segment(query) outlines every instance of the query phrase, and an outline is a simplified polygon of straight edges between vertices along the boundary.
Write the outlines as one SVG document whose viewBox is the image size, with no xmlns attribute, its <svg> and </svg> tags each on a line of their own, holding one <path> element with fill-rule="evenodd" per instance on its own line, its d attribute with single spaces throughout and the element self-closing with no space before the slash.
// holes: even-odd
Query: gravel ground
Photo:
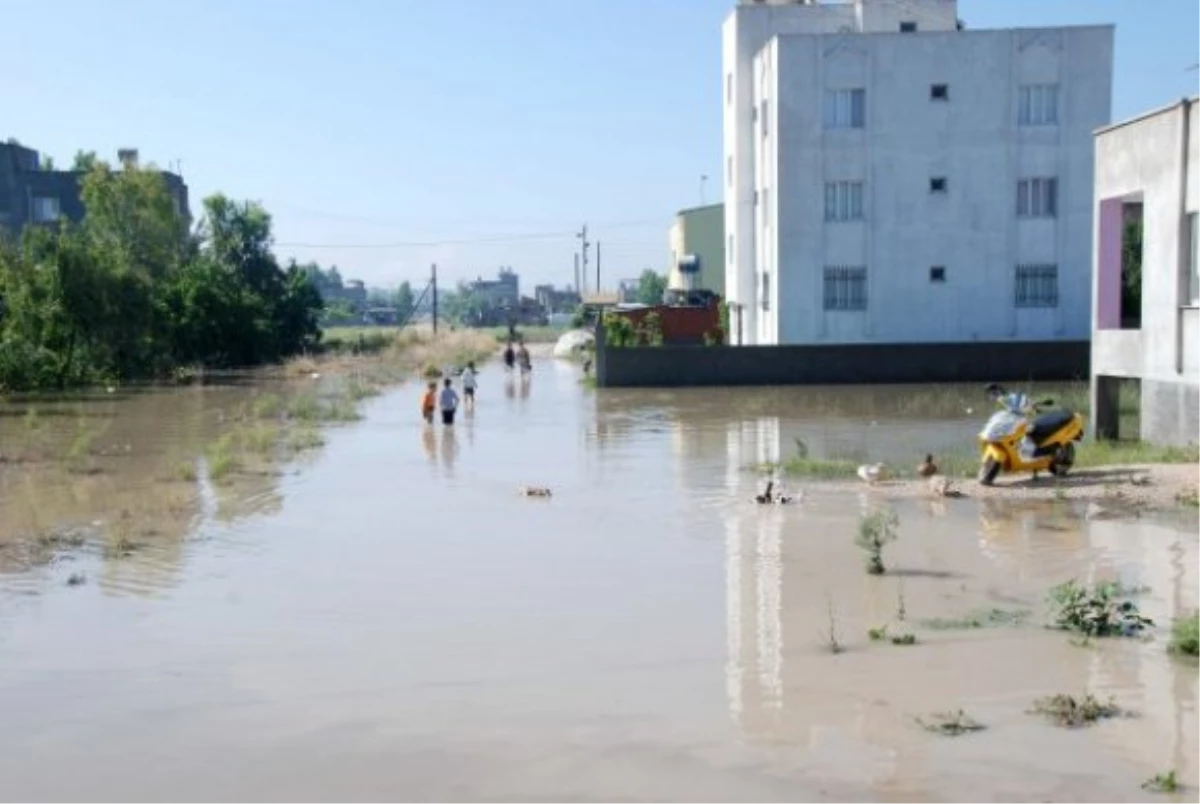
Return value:
<svg viewBox="0 0 1200 804">
<path fill-rule="evenodd" d="M 1001 476 L 993 487 L 986 487 L 972 480 L 950 479 L 950 488 L 969 498 L 987 499 L 1053 500 L 1058 499 L 1105 501 L 1121 506 L 1145 508 L 1178 508 L 1182 504 L 1181 499 L 1189 496 L 1194 500 L 1200 483 L 1200 464 L 1156 464 L 1089 468 L 1076 470 L 1062 480 L 1043 473 L 1036 482 L 1028 475 Z M 806 486 L 825 490 L 860 491 L 868 488 L 887 498 L 909 498 L 939 496 L 932 487 L 931 479 L 886 480 L 870 485 L 857 478 L 853 480 L 816 481 L 793 480 L 791 485 Z"/>
</svg>

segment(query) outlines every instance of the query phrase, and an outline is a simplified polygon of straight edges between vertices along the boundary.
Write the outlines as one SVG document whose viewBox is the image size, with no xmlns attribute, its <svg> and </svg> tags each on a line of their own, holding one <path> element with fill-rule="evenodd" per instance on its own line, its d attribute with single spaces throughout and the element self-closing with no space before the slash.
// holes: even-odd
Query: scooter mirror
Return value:
<svg viewBox="0 0 1200 804">
<path fill-rule="evenodd" d="M 1048 407 L 1054 406 L 1055 402 L 1052 398 L 1047 398 L 1038 403 L 1039 406 Z"/>
</svg>

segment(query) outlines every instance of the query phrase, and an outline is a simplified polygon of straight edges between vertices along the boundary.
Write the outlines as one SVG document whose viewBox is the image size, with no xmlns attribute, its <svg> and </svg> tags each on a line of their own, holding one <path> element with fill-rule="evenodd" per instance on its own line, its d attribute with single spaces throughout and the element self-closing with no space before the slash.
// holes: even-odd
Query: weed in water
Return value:
<svg viewBox="0 0 1200 804">
<path fill-rule="evenodd" d="M 77 424 L 76 431 L 66 451 L 65 458 L 72 470 L 86 470 L 93 449 L 96 433 L 84 420 L 80 419 Z"/>
<path fill-rule="evenodd" d="M 1015 626 L 1023 624 L 1029 618 L 1029 612 L 1022 610 L 992 609 L 974 612 L 958 618 L 933 618 L 922 621 L 922 625 L 933 630 L 968 630 L 989 627 L 996 627 Z"/>
<path fill-rule="evenodd" d="M 788 476 L 827 480 L 849 478 L 855 477 L 858 465 L 847 461 L 802 457 L 793 457 L 778 467 L 771 466 L 772 469 L 779 468 Z"/>
<path fill-rule="evenodd" d="M 1171 770 L 1164 773 L 1157 774 L 1144 782 L 1141 786 L 1145 791 L 1156 793 L 1174 793 L 1178 792 L 1180 786 L 1177 780 L 1175 771 Z"/>
<path fill-rule="evenodd" d="M 868 636 L 871 641 L 875 642 L 884 640 L 887 636 L 888 625 L 885 625 L 874 628 L 868 629 Z"/>
<path fill-rule="evenodd" d="M 933 713 L 923 717 L 916 717 L 917 723 L 928 731 L 945 736 L 952 737 L 983 730 L 987 727 L 970 717 L 961 709 L 956 711 Z"/>
<path fill-rule="evenodd" d="M 304 393 L 292 398 L 288 403 L 287 412 L 290 418 L 302 421 L 317 421 L 320 417 L 321 408 L 314 393 Z"/>
<path fill-rule="evenodd" d="M 868 574 L 877 575 L 884 574 L 885 568 L 882 558 L 883 547 L 897 538 L 898 516 L 892 511 L 887 511 L 878 511 L 864 518 L 860 522 L 855 542 L 867 555 L 866 569 Z"/>
<path fill-rule="evenodd" d="M 79 573 L 72 573 L 67 580 L 67 586 L 79 586 L 86 583 L 86 575 Z"/>
<path fill-rule="evenodd" d="M 285 412 L 286 408 L 283 398 L 276 394 L 269 393 L 258 396 L 255 400 L 252 407 L 253 415 L 257 418 L 263 419 L 270 418 L 278 418 Z"/>
<path fill-rule="evenodd" d="M 239 468 L 239 463 L 233 449 L 233 434 L 226 434 L 209 446 L 206 452 L 210 479 L 215 482 L 222 482 Z"/>
<path fill-rule="evenodd" d="M 197 479 L 197 474 L 194 462 L 190 461 L 183 461 L 178 464 L 176 468 L 176 476 L 181 482 L 194 483 Z"/>
<path fill-rule="evenodd" d="M 1172 630 L 1168 649 L 1171 653 L 1196 657 L 1200 654 L 1200 615 L 1194 611 L 1188 615 L 1175 621 L 1172 626 Z"/>
<path fill-rule="evenodd" d="M 1029 713 L 1043 715 L 1057 725 L 1067 728 L 1075 728 L 1091 724 L 1099 720 L 1121 715 L 1122 711 L 1111 698 L 1108 703 L 1102 703 L 1089 693 L 1078 699 L 1068 694 L 1058 694 L 1042 698 L 1035 701 Z"/>
<path fill-rule="evenodd" d="M 379 391 L 377 388 L 364 382 L 358 378 L 352 378 L 346 382 L 344 390 L 349 399 L 355 402 L 378 395 Z"/>
<path fill-rule="evenodd" d="M 289 448 L 294 452 L 301 452 L 321 447 L 325 443 L 322 435 L 316 427 L 310 425 L 306 425 L 298 428 L 291 433 L 288 442 Z"/>
<path fill-rule="evenodd" d="M 1154 625 L 1153 621 L 1140 615 L 1136 605 L 1128 600 L 1120 600 L 1121 587 L 1114 582 L 1100 583 L 1090 590 L 1072 580 L 1051 589 L 1048 599 L 1054 611 L 1055 627 L 1083 634 L 1090 637 L 1121 636 L 1137 636 L 1147 627 Z"/>
<path fill-rule="evenodd" d="M 358 421 L 361 417 L 355 406 L 354 401 L 347 397 L 337 397 L 330 401 L 328 405 L 323 412 L 323 418 L 328 421 L 335 422 L 349 422 Z"/>
<path fill-rule="evenodd" d="M 843 651 L 843 647 L 838 637 L 838 633 L 836 617 L 831 597 L 827 597 L 828 625 L 828 631 L 827 636 L 830 653 L 837 654 Z"/>
<path fill-rule="evenodd" d="M 1195 508 L 1200 507 L 1200 492 L 1195 488 L 1189 488 L 1179 492 L 1176 496 L 1176 501 L 1181 505 L 1185 507 Z"/>
<path fill-rule="evenodd" d="M 246 450 L 258 454 L 268 453 L 273 449 L 279 438 L 279 430 L 275 427 L 263 424 L 249 427 L 242 431 L 242 442 Z"/>
<path fill-rule="evenodd" d="M 916 636 L 911 633 L 906 633 L 891 637 L 892 644 L 900 646 L 908 646 L 915 645 L 917 642 Z"/>
<path fill-rule="evenodd" d="M 904 622 L 907 614 L 904 592 L 904 584 L 903 579 L 899 579 L 897 586 L 897 604 L 896 617 L 899 622 Z"/>
</svg>

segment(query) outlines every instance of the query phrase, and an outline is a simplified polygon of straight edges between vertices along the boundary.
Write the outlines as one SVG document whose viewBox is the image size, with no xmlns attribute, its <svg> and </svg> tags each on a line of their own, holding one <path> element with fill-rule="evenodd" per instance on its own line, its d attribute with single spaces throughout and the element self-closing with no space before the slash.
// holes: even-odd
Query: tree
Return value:
<svg viewBox="0 0 1200 804">
<path fill-rule="evenodd" d="M 88 151 L 78 150 L 74 157 L 71 169 L 72 171 L 88 173 L 100 162 L 95 151 Z"/>
<path fill-rule="evenodd" d="M 47 155 L 41 162 L 41 168 L 43 171 L 50 172 L 55 170 L 55 163 L 53 157 Z"/>
<path fill-rule="evenodd" d="M 410 314 L 415 304 L 415 299 L 412 287 L 410 282 L 405 279 L 400 285 L 396 292 L 395 299 L 395 306 L 399 317 L 402 320 Z"/>
<path fill-rule="evenodd" d="M 666 278 L 651 269 L 646 269 L 640 276 L 638 285 L 637 294 L 638 301 L 643 304 L 650 305 L 662 304 L 666 288 Z"/>
<path fill-rule="evenodd" d="M 1122 318 L 1133 322 L 1140 321 L 1141 317 L 1143 236 L 1143 223 L 1140 215 L 1129 215 L 1125 220 L 1123 230 L 1122 259 Z"/>
</svg>

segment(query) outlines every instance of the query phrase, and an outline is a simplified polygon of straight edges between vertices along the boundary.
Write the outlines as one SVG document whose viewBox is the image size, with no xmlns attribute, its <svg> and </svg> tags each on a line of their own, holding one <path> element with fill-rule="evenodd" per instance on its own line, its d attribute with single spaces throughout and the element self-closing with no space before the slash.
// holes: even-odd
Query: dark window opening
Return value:
<svg viewBox="0 0 1200 804">
<path fill-rule="evenodd" d="M 943 193 L 947 191 L 947 179 L 944 177 L 936 177 L 930 179 L 929 187 L 931 193 Z"/>
<path fill-rule="evenodd" d="M 931 86 L 930 94 L 931 100 L 948 100 L 948 84 L 935 84 Z"/>
<path fill-rule="evenodd" d="M 930 282 L 942 283 L 946 281 L 946 270 L 944 266 L 934 266 L 930 268 L 929 276 Z"/>
<path fill-rule="evenodd" d="M 1141 329 L 1142 305 L 1143 205 L 1139 202 L 1123 204 L 1122 214 L 1121 287 L 1121 329 Z"/>
<path fill-rule="evenodd" d="M 917 32 L 918 28 L 916 21 L 901 21 L 899 27 L 900 32 L 907 33 Z"/>
</svg>

